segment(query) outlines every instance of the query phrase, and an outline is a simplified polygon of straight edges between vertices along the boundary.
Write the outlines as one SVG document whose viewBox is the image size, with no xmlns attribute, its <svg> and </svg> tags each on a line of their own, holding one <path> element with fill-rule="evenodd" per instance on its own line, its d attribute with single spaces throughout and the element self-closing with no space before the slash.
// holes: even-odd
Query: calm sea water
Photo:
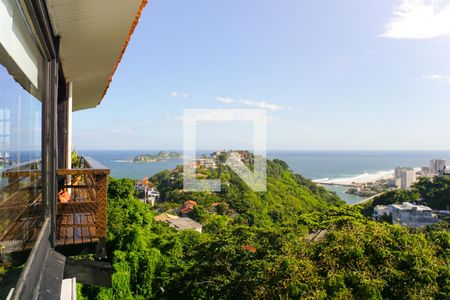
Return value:
<svg viewBox="0 0 450 300">
<path fill-rule="evenodd" d="M 406 166 L 415 167 L 428 166 L 429 160 L 435 158 L 440 158 L 450 160 L 450 151 L 269 151 L 268 158 L 272 159 L 276 158 L 286 161 L 292 170 L 310 179 L 318 179 L 329 178 L 331 179 L 353 177 L 366 173 L 374 173 L 391 170 L 398 166 Z M 173 169 L 178 165 L 182 164 L 182 160 L 178 159 L 158 162 L 154 163 L 134 163 L 129 161 L 134 157 L 141 154 L 155 154 L 159 151 L 142 151 L 132 150 L 126 151 L 83 150 L 78 152 L 83 155 L 92 157 L 106 166 L 111 169 L 111 175 L 118 178 L 138 178 L 149 177 L 165 169 Z M 349 203 L 353 203 L 358 201 L 362 198 L 355 196 L 346 194 L 344 187 L 327 187 L 334 191 L 343 199 Z M 205 151 L 205 153 L 210 153 L 210 151 Z"/>
</svg>

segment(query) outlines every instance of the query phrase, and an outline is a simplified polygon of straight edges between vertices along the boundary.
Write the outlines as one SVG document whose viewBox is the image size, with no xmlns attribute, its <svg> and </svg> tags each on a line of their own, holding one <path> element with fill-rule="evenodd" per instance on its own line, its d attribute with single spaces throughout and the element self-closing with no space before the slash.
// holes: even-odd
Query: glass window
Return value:
<svg viewBox="0 0 450 300">
<path fill-rule="evenodd" d="M 41 127 L 42 104 L 38 99 L 42 99 L 43 83 L 46 76 L 43 58 L 36 38 L 33 37 L 32 28 L 24 17 L 26 8 L 20 6 L 20 1 L 0 1 L 0 299 L 6 298 L 10 288 L 14 287 L 24 263 L 27 251 L 33 247 L 42 225 L 41 152 Z"/>
<path fill-rule="evenodd" d="M 31 248 L 37 236 L 41 223 L 41 111 L 42 103 L 26 91 L 10 76 L 4 67 L 0 65 L 0 195 L 0 286 L 4 286 L 2 282 L 14 268 L 14 264 L 9 253 L 20 251 Z M 0 287 L 0 297 L 4 291 Z"/>
</svg>

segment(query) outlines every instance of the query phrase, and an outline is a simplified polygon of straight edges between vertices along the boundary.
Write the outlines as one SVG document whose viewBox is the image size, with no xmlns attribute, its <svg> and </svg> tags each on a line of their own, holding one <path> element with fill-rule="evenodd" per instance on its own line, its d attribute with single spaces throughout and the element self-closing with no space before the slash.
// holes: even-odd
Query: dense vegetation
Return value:
<svg viewBox="0 0 450 300">
<path fill-rule="evenodd" d="M 202 207 L 195 215 L 204 222 L 204 233 L 189 231 L 178 232 L 163 223 L 154 221 L 152 209 L 134 198 L 133 183 L 129 180 L 111 180 L 109 187 L 109 206 L 108 255 L 114 269 L 112 290 L 85 286 L 80 291 L 80 296 L 95 299 L 268 299 L 280 298 L 325 299 L 448 299 L 450 295 L 450 234 L 446 222 L 419 231 L 368 219 L 360 212 L 361 208 L 342 205 L 337 198 L 288 170 L 283 162 L 270 162 L 269 188 L 267 195 L 250 192 L 232 176 L 228 178 L 229 186 L 220 194 L 182 194 L 177 172 L 163 172 L 153 178 L 162 192 L 164 199 L 179 203 L 188 198 L 196 198 Z M 208 205 L 216 201 L 225 201 L 235 212 L 224 209 L 216 213 L 208 213 Z M 224 179 L 230 175 L 222 170 Z"/>
<path fill-rule="evenodd" d="M 172 171 L 163 171 L 152 177 L 149 181 L 154 182 L 161 193 L 162 201 L 180 204 L 187 200 L 193 199 L 199 203 L 198 210 L 210 210 L 212 203 L 221 202 L 231 209 L 225 213 L 234 216 L 234 223 L 259 226 L 266 226 L 284 222 L 295 222 L 302 213 L 326 209 L 331 205 L 341 205 L 345 204 L 339 197 L 298 174 L 291 171 L 285 162 L 276 159 L 267 163 L 267 192 L 254 192 L 226 165 L 220 164 L 217 169 L 201 169 L 197 171 L 200 178 L 220 178 L 222 185 L 222 191 L 218 193 L 194 192 L 183 192 L 183 185 L 182 168 L 178 168 Z"/>
</svg>

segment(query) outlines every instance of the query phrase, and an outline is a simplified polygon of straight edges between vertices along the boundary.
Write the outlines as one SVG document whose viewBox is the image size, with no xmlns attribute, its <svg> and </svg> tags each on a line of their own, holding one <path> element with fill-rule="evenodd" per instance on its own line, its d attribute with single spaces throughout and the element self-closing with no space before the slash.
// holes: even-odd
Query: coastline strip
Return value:
<svg viewBox="0 0 450 300">
<path fill-rule="evenodd" d="M 355 203 L 351 204 L 353 207 L 353 205 L 357 205 L 364 204 L 370 201 L 376 197 L 380 196 L 386 192 L 382 192 L 380 193 L 379 193 L 370 197 L 363 199 Z"/>
</svg>

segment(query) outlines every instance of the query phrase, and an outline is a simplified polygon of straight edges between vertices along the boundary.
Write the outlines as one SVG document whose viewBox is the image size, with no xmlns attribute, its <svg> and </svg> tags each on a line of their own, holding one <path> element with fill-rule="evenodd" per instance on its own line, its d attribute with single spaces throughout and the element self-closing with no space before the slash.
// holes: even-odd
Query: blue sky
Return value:
<svg viewBox="0 0 450 300">
<path fill-rule="evenodd" d="M 106 96 L 98 108 L 74 113 L 74 148 L 82 149 L 182 149 L 182 120 L 183 108 L 265 108 L 268 112 L 268 149 L 315 150 L 449 150 L 450 114 L 450 1 L 446 0 L 319 0 L 311 1 L 289 0 L 215 0 L 151 0 L 146 8 Z M 251 123 L 234 124 L 217 122 L 200 126 L 198 149 L 246 148 L 253 135 Z"/>
</svg>

